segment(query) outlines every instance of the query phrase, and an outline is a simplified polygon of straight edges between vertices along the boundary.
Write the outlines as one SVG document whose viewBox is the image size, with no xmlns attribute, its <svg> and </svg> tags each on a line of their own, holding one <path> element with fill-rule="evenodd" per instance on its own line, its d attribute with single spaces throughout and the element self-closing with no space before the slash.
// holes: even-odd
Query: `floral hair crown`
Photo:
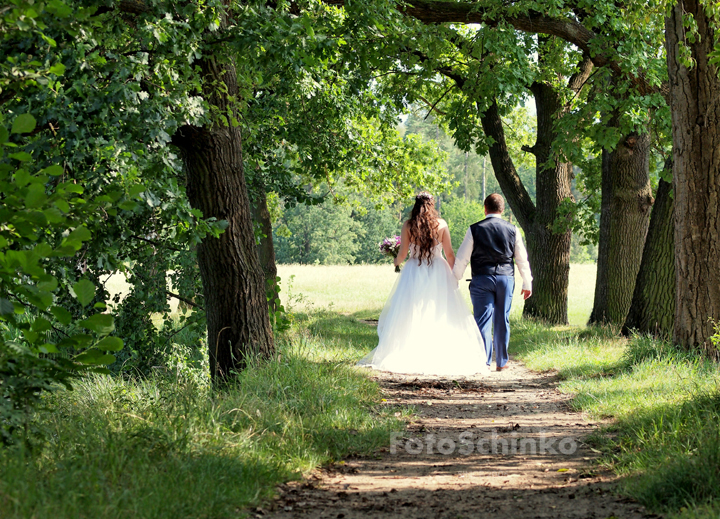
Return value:
<svg viewBox="0 0 720 519">
<path fill-rule="evenodd" d="M 416 200 L 431 201 L 435 200 L 434 199 L 433 195 L 426 191 L 423 191 L 416 195 Z"/>
</svg>

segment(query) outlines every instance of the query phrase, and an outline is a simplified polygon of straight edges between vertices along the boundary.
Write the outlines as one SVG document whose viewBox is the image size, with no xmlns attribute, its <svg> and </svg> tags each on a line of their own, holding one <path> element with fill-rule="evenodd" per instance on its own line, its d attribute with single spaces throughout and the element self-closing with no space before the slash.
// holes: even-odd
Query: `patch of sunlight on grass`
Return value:
<svg viewBox="0 0 720 519">
<path fill-rule="evenodd" d="M 548 327 L 534 321 L 519 321 L 514 323 L 511 338 L 511 351 L 518 355 L 529 368 L 538 371 L 556 370 L 561 378 L 565 379 L 602 377 L 615 372 L 622 363 L 623 356 L 626 350 L 626 339 L 615 336 L 611 329 L 599 328 L 590 328 L 578 333 L 577 329 L 571 326 L 562 326 Z"/>
<path fill-rule="evenodd" d="M 586 326 L 591 313 L 594 299 L 597 266 L 594 262 L 589 264 L 571 264 L 569 277 L 568 300 L 568 320 L 571 325 L 580 326 Z"/>
<path fill-rule="evenodd" d="M 667 405 L 679 405 L 696 395 L 715 390 L 719 386 L 720 380 L 717 373 L 708 371 L 706 366 L 697 362 L 678 361 L 672 358 L 653 359 L 619 370 L 613 377 L 581 378 L 569 380 L 561 385 L 561 391 L 578 394 L 572 405 L 594 415 L 628 420 L 638 413 L 646 412 Z"/>
</svg>

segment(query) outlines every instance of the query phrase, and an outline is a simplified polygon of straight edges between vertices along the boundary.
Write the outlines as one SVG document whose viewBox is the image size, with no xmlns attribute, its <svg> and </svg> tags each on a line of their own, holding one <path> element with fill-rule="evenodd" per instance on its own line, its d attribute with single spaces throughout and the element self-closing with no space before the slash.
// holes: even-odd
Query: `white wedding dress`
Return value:
<svg viewBox="0 0 720 519">
<path fill-rule="evenodd" d="M 379 345 L 360 361 L 358 365 L 391 372 L 411 374 L 453 376 L 466 376 L 487 372 L 486 358 L 483 340 L 476 323 L 460 293 L 456 280 L 448 264 L 441 254 L 442 245 L 438 244 L 433 250 L 433 259 L 430 265 L 425 261 L 419 266 L 414 244 L 410 244 L 410 256 L 396 282 L 380 316 L 378 324 Z"/>
</svg>

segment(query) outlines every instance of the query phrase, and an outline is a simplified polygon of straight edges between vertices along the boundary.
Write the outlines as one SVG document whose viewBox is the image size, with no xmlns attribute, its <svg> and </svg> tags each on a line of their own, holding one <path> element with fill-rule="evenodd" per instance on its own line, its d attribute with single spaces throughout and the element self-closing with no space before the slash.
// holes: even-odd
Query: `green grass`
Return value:
<svg viewBox="0 0 720 519">
<path fill-rule="evenodd" d="M 382 403 L 377 385 L 351 366 L 373 341 L 375 330 L 348 317 L 323 315 L 300 316 L 290 339 L 282 345 L 277 360 L 266 362 L 253 361 L 232 387 L 218 393 L 182 380 L 159 378 L 140 380 L 95 376 L 79 382 L 73 392 L 61 391 L 47 398 L 47 409 L 37 417 L 46 434 L 44 443 L 37 442 L 33 453 L 15 447 L 0 451 L 0 518 L 52 517 L 59 518 L 221 518 L 242 516 L 248 507 L 260 505 L 274 494 L 276 485 L 329 461 L 356 454 L 369 454 L 386 445 L 389 432 L 402 429 L 402 424 Z"/>
<path fill-rule="evenodd" d="M 532 370 L 556 369 L 562 381 L 559 390 L 574 395 L 570 405 L 594 418 L 613 418 L 613 424 L 591 438 L 591 444 L 603 453 L 602 461 L 623 476 L 621 490 L 656 512 L 665 513 L 672 517 L 699 518 L 720 516 L 720 373 L 717 365 L 696 354 L 680 351 L 668 343 L 646 337 L 620 338 L 610 328 L 591 328 L 580 331 L 564 328 L 548 328 L 532 322 L 514 322 L 512 349 Z"/>
<path fill-rule="evenodd" d="M 377 385 L 351 365 L 377 344 L 376 329 L 356 320 L 377 317 L 396 278 L 390 265 L 339 267 L 292 266 L 280 266 L 284 302 L 298 311 L 290 337 L 280 345 L 278 360 L 252 363 L 231 388 L 216 394 L 189 381 L 164 378 L 139 380 L 99 377 L 84 380 L 73 392 L 60 392 L 47 399 L 47 410 L 37 416 L 47 435 L 31 454 L 18 448 L 0 451 L 0 517 L 87 517 L 218 518 L 242 516 L 245 510 L 272 498 L 275 486 L 328 461 L 354 454 L 370 454 L 387 443 L 388 433 L 403 426 L 381 403 Z M 669 517 L 702 519 L 720 517 L 720 375 L 717 364 L 648 337 L 620 338 L 612 328 L 582 328 L 591 310 L 595 265 L 572 265 L 569 294 L 571 326 L 549 327 L 519 318 L 521 307 L 517 298 L 512 317 L 511 354 L 536 370 L 556 370 L 561 378 L 560 390 L 573 395 L 571 406 L 590 417 L 610 419 L 611 424 L 587 440 L 602 453 L 601 461 L 621 474 L 621 491 Z"/>
<path fill-rule="evenodd" d="M 398 277 L 390 263 L 377 265 L 331 266 L 297 265 L 278 265 L 278 273 L 282 280 L 281 298 L 285 306 L 301 311 L 321 309 L 330 309 L 338 312 L 360 316 L 377 318 L 397 278 Z M 570 271 L 570 279 L 568 295 L 569 303 L 569 321 L 571 325 L 584 326 L 588 319 L 592 308 L 596 269 L 596 264 L 572 264 Z M 521 285 L 518 277 L 511 316 L 518 319 L 522 313 Z M 466 280 L 470 275 L 469 266 L 460 283 L 461 292 L 470 308 L 471 306 Z"/>
</svg>

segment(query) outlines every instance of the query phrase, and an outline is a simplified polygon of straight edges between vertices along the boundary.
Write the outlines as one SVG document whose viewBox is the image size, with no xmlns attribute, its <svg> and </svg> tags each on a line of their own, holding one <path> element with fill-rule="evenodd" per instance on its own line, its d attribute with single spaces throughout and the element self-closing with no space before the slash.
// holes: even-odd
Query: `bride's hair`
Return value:
<svg viewBox="0 0 720 519">
<path fill-rule="evenodd" d="M 419 265 L 422 264 L 423 259 L 427 259 L 427 263 L 431 265 L 433 256 L 432 251 L 435 245 L 437 229 L 439 225 L 438 220 L 438 214 L 434 206 L 434 197 L 429 193 L 424 191 L 415 196 L 415 203 L 408 221 L 408 227 L 410 242 L 414 243 L 416 248 Z"/>
</svg>

